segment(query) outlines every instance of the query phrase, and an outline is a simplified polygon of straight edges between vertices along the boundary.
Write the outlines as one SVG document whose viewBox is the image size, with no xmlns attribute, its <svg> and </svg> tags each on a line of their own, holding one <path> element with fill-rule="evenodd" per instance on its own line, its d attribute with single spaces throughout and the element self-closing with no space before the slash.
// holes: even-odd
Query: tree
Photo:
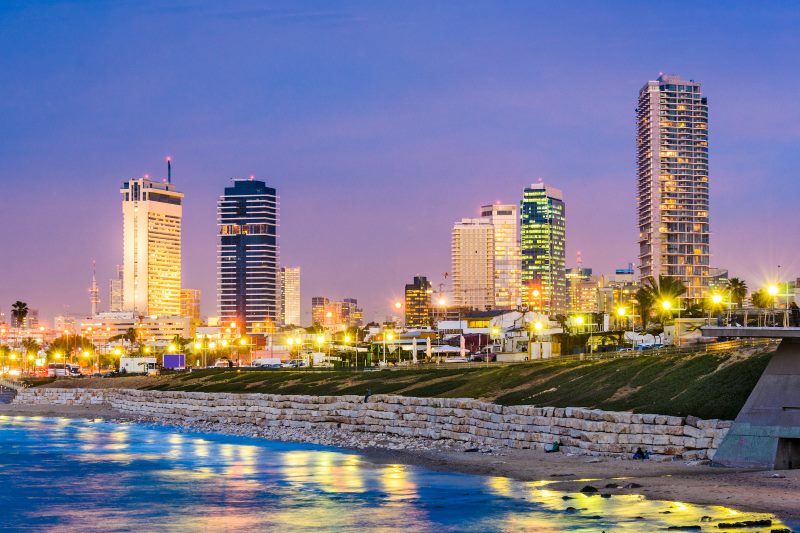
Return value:
<svg viewBox="0 0 800 533">
<path fill-rule="evenodd" d="M 773 304 L 773 297 L 764 290 L 760 289 L 751 293 L 751 299 L 753 306 L 763 311 L 764 320 L 764 324 L 766 327 L 767 318 L 766 320 L 767 309 L 771 308 Z"/>
<path fill-rule="evenodd" d="M 32 338 L 28 337 L 22 340 L 21 344 L 24 350 L 24 355 L 32 354 L 36 355 L 41 347 L 39 342 Z"/>
<path fill-rule="evenodd" d="M 688 291 L 681 280 L 669 276 L 659 275 L 658 280 L 652 277 L 648 277 L 644 281 L 642 289 L 648 293 L 651 299 L 651 306 L 656 305 L 661 306 L 663 302 L 670 302 L 674 307 L 677 302 L 673 302 Z M 662 314 L 662 321 L 663 323 L 664 314 Z"/>
<path fill-rule="evenodd" d="M 745 281 L 738 278 L 730 278 L 727 282 L 726 287 L 731 303 L 735 303 L 739 309 L 741 309 L 745 296 L 746 298 L 748 288 Z"/>
<path fill-rule="evenodd" d="M 642 329 L 646 331 L 648 320 L 654 301 L 650 292 L 643 287 L 640 287 L 635 294 L 634 297 L 639 308 L 642 322 Z"/>
<path fill-rule="evenodd" d="M 12 317 L 12 325 L 18 328 L 23 327 L 26 319 L 29 313 L 28 305 L 24 302 L 20 301 L 16 301 L 11 307 L 12 309 L 11 313 Z"/>
</svg>

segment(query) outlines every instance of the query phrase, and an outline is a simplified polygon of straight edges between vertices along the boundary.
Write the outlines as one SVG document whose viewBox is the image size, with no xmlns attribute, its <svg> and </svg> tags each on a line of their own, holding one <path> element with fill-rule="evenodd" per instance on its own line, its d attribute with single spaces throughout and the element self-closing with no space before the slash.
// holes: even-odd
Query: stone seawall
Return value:
<svg viewBox="0 0 800 533">
<path fill-rule="evenodd" d="M 506 406 L 470 399 L 420 398 L 373 394 L 366 403 L 362 396 L 317 396 L 150 391 L 127 389 L 80 389 L 30 388 L 20 392 L 13 402 L 21 404 L 109 405 L 121 413 L 175 423 L 206 421 L 216 423 L 276 428 L 333 429 L 346 431 L 437 440 L 448 439 L 469 445 L 499 448 L 541 448 L 557 440 L 561 442 L 563 452 L 584 455 L 629 456 L 638 448 L 649 451 L 654 459 L 670 459 L 678 455 L 686 459 L 711 459 L 732 422 L 726 421 L 586 409 L 527 406 Z"/>
</svg>

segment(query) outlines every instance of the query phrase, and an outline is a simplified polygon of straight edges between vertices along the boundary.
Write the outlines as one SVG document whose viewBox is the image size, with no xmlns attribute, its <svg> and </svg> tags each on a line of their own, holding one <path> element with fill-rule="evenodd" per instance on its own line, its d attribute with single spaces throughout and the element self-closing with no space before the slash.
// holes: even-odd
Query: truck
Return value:
<svg viewBox="0 0 800 533">
<path fill-rule="evenodd" d="M 175 354 L 164 354 L 163 359 L 163 368 L 167 369 L 178 370 L 183 370 L 186 368 L 185 363 L 185 354 L 181 353 Z"/>
<path fill-rule="evenodd" d="M 158 375 L 160 372 L 155 357 L 121 357 L 119 371 L 122 373 L 143 373 L 149 375 Z"/>
</svg>

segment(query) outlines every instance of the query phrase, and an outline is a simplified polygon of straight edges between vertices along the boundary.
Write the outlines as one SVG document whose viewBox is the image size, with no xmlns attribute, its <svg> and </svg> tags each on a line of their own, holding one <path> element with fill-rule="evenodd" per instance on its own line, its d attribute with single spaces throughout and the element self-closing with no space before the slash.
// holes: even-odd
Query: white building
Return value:
<svg viewBox="0 0 800 533">
<path fill-rule="evenodd" d="M 300 326 L 301 316 L 300 267 L 282 267 L 280 274 L 280 301 L 281 305 L 280 320 L 280 324 L 284 326 L 289 325 Z"/>
<path fill-rule="evenodd" d="M 495 298 L 495 274 L 494 259 L 495 255 L 494 228 L 490 220 L 480 218 L 476 219 L 465 218 L 455 224 L 452 231 L 452 244 L 451 248 L 452 266 L 453 302 L 454 306 L 483 310 L 490 309 L 494 306 Z"/>
<path fill-rule="evenodd" d="M 181 222 L 183 193 L 177 192 L 170 182 L 162 183 L 145 178 L 129 179 L 121 188 L 123 217 L 123 310 L 149 316 L 178 316 L 180 312 L 181 266 Z"/>
<path fill-rule="evenodd" d="M 481 217 L 491 222 L 494 228 L 494 267 L 495 271 L 494 304 L 496 308 L 513 309 L 520 305 L 521 271 L 521 260 L 519 238 L 519 221 L 518 206 L 514 204 L 501 204 L 485 205 L 481 207 Z"/>
</svg>

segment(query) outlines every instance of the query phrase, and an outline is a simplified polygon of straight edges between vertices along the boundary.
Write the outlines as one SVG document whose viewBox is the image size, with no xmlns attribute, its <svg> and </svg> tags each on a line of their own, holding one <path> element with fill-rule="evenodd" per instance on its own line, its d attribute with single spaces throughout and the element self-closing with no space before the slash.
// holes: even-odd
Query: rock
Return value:
<svg viewBox="0 0 800 533">
<path fill-rule="evenodd" d="M 765 527 L 769 527 L 773 524 L 771 519 L 764 519 L 762 520 L 752 520 L 736 522 L 727 523 L 723 522 L 718 523 L 718 528 L 723 529 L 737 529 L 746 528 Z"/>
<path fill-rule="evenodd" d="M 607 489 L 617 489 L 622 488 L 621 486 L 615 483 L 608 483 L 610 484 L 606 484 L 605 487 Z"/>
<path fill-rule="evenodd" d="M 598 489 L 596 487 L 589 485 L 587 485 L 582 488 L 579 492 L 584 493 L 597 493 Z"/>
<path fill-rule="evenodd" d="M 624 488 L 629 489 L 643 488 L 642 487 L 642 485 L 634 482 L 633 482 L 625 485 Z"/>
</svg>

